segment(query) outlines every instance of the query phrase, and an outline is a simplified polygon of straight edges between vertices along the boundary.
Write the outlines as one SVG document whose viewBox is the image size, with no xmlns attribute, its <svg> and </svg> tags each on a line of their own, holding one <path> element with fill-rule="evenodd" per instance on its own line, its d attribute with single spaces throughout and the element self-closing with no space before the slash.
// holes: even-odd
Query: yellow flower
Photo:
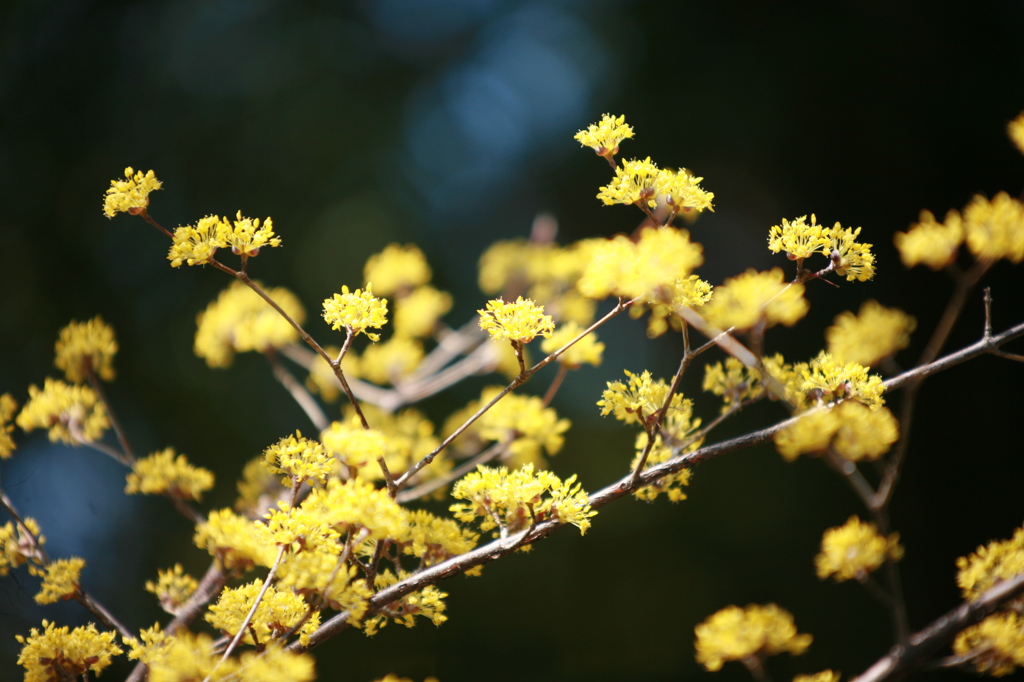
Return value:
<svg viewBox="0 0 1024 682">
<path fill-rule="evenodd" d="M 793 461 L 799 454 L 821 452 L 832 446 L 839 455 L 850 461 L 877 460 L 899 439 L 898 422 L 889 410 L 883 407 L 872 409 L 854 400 L 847 400 L 832 409 L 814 411 L 802 417 L 798 421 L 775 434 L 774 441 L 781 455 L 788 461 Z"/>
<path fill-rule="evenodd" d="M 976 196 L 964 210 L 963 219 L 967 245 L 971 252 L 980 260 L 996 260 L 1004 258 L 1014 263 L 1018 263 L 1024 260 L 1024 206 L 1005 192 L 1000 192 L 991 201 L 980 195 Z"/>
<path fill-rule="evenodd" d="M 884 385 L 879 375 L 871 375 L 866 367 L 854 362 L 840 363 L 827 352 L 823 351 L 809 363 L 797 363 L 793 368 L 798 378 L 795 383 L 799 393 L 797 397 L 801 407 L 808 402 L 815 404 L 824 403 L 853 398 L 871 407 L 877 407 L 885 404 L 882 396 Z"/>
<path fill-rule="evenodd" d="M 122 650 L 115 643 L 116 633 L 112 631 L 103 633 L 97 631 L 95 625 L 91 624 L 71 630 L 66 626 L 58 628 L 44 618 L 42 632 L 32 627 L 30 637 L 14 636 L 23 646 L 17 662 L 26 668 L 25 682 L 45 682 L 49 680 L 74 679 L 84 675 L 90 670 L 98 675 L 110 665 L 112 657 L 121 654 Z"/>
<path fill-rule="evenodd" d="M 709 671 L 720 670 L 724 662 L 776 654 L 786 651 L 793 655 L 799 655 L 811 644 L 812 635 L 798 634 L 791 614 L 774 604 L 762 606 L 751 604 L 746 609 L 730 606 L 717 612 L 695 628 L 696 638 L 696 659 Z"/>
<path fill-rule="evenodd" d="M 198 583 L 191 575 L 184 573 L 181 564 L 175 564 L 174 569 L 158 570 L 158 582 L 148 581 L 144 584 L 146 590 L 157 596 L 164 611 L 172 615 L 177 615 L 198 587 Z"/>
<path fill-rule="evenodd" d="M 40 534 L 40 529 L 37 522 L 30 517 L 25 517 L 23 526 L 9 521 L 0 527 L 0 577 L 8 574 L 11 567 L 16 567 L 29 562 L 42 565 L 43 561 L 41 545 L 45 544 L 46 538 Z"/>
<path fill-rule="evenodd" d="M 983 547 L 979 547 L 973 555 L 959 558 L 956 563 L 958 570 L 957 583 L 966 599 L 973 601 L 998 581 L 1009 579 L 1024 572 L 1024 528 L 1018 528 L 1011 539 L 1003 541 L 994 541 Z"/>
<path fill-rule="evenodd" d="M 103 380 L 109 381 L 114 378 L 112 360 L 118 349 L 113 330 L 98 316 L 84 323 L 72 322 L 61 330 L 55 348 L 56 355 L 55 364 L 57 368 L 63 370 L 68 381 L 72 383 L 80 383 L 86 380 L 90 371 Z"/>
<path fill-rule="evenodd" d="M 838 222 L 828 230 L 829 244 L 826 248 L 834 265 L 835 272 L 841 276 L 845 276 L 848 281 L 866 281 L 872 279 L 875 272 L 874 263 L 875 259 L 870 250 L 871 244 L 860 243 L 856 241 L 862 228 L 843 228 Z"/>
<path fill-rule="evenodd" d="M 171 262 L 171 267 L 178 267 L 185 261 L 190 267 L 197 264 L 202 265 L 210 261 L 215 254 L 217 249 L 226 247 L 228 238 L 232 233 L 232 228 L 221 217 L 210 215 L 199 220 L 195 227 L 189 225 L 176 228 L 173 237 L 173 242 L 167 257 Z"/>
<path fill-rule="evenodd" d="M 241 641 L 250 644 L 255 644 L 253 637 L 261 644 L 267 644 L 272 638 L 281 637 L 287 633 L 307 615 L 308 607 L 303 598 L 289 590 L 279 590 L 270 585 L 262 597 Z M 225 588 L 216 602 L 210 606 L 205 618 L 212 626 L 231 636 L 235 635 L 246 618 L 263 586 L 263 580 L 257 580 L 236 588 Z M 314 611 L 299 629 L 300 639 L 306 638 L 320 626 L 319 612 Z"/>
<path fill-rule="evenodd" d="M 532 464 L 526 464 L 520 469 L 511 471 L 505 467 L 492 468 L 479 465 L 476 470 L 456 482 L 451 493 L 455 499 L 466 500 L 449 507 L 456 519 L 466 522 L 479 520 L 481 529 L 485 531 L 500 527 L 503 533 L 514 533 L 527 529 L 535 523 L 556 518 L 562 523 L 570 523 L 579 527 L 582 536 L 591 525 L 590 520 L 597 512 L 591 509 L 587 493 L 580 488 L 575 475 L 564 481 L 549 471 L 535 471 Z"/>
<path fill-rule="evenodd" d="M 235 352 L 263 352 L 284 347 L 298 340 L 299 336 L 295 328 L 257 294 L 241 282 L 235 281 L 225 289 L 197 317 L 197 328 L 194 344 L 195 355 L 205 359 L 209 367 L 220 368 L 231 366 Z M 297 297 L 286 288 L 276 287 L 264 290 L 292 319 L 301 324 L 305 318 L 305 313 Z"/>
<path fill-rule="evenodd" d="M 966 629 L 959 634 L 953 644 L 954 653 L 960 657 L 968 659 L 978 673 L 999 677 L 1014 673 L 1019 665 L 1024 667 L 1024 617 L 1017 613 L 1011 611 L 992 614 L 979 623 Z"/>
<path fill-rule="evenodd" d="M 282 481 L 283 485 L 297 484 L 312 479 L 317 479 L 323 484 L 334 469 L 335 461 L 322 444 L 314 440 L 304 438 L 298 430 L 295 436 L 286 436 L 264 451 L 264 460 L 270 472 L 286 474 L 291 480 Z"/>
<path fill-rule="evenodd" d="M 7 459 L 11 457 L 13 452 L 16 448 L 14 441 L 10 434 L 14 431 L 14 425 L 11 420 L 18 408 L 18 404 L 10 394 L 2 394 L 0 397 L 0 459 Z"/>
<path fill-rule="evenodd" d="M 939 270 L 950 264 L 955 260 L 959 247 L 965 238 L 961 216 L 957 211 L 951 210 L 947 213 L 944 223 L 938 223 L 932 213 L 925 210 L 920 213 L 919 223 L 913 224 L 907 233 L 898 232 L 894 236 L 894 242 L 900 253 L 902 261 L 907 268 L 923 264 L 934 270 Z"/>
<path fill-rule="evenodd" d="M 85 561 L 77 556 L 69 559 L 62 559 L 53 561 L 46 566 L 44 571 L 30 566 L 30 572 L 37 575 L 44 575 L 40 591 L 35 597 L 35 601 L 40 604 L 50 604 L 62 600 L 70 600 L 80 591 L 80 574 L 85 565 Z"/>
<path fill-rule="evenodd" d="M 839 682 L 841 677 L 840 673 L 830 670 L 826 670 L 810 675 L 798 675 L 793 678 L 793 682 Z"/>
<path fill-rule="evenodd" d="M 886 537 L 879 535 L 876 524 L 863 522 L 856 516 L 852 516 L 844 526 L 827 529 L 822 537 L 821 552 L 814 558 L 818 577 L 822 580 L 832 575 L 837 582 L 854 579 L 864 583 L 871 572 L 876 571 L 886 560 L 897 561 L 902 558 L 904 550 L 899 544 L 899 533 L 893 533 Z"/>
<path fill-rule="evenodd" d="M 100 440 L 109 423 L 105 410 L 92 389 L 87 386 L 71 386 L 62 381 L 46 378 L 42 392 L 34 384 L 29 387 L 29 400 L 16 418 L 16 424 L 26 432 L 38 428 L 48 428 L 50 441 L 60 441 L 72 445 Z"/>
<path fill-rule="evenodd" d="M 722 412 L 727 412 L 734 405 L 758 396 L 763 392 L 762 377 L 761 372 L 744 366 L 739 360 L 729 357 L 724 361 L 706 365 L 702 389 L 722 397 L 723 401 Z M 781 362 L 781 356 L 776 356 Z"/>
<path fill-rule="evenodd" d="M 806 215 L 800 217 L 791 222 L 782 218 L 782 224 L 771 227 L 769 235 L 769 250 L 775 253 L 784 250 L 790 260 L 801 260 L 809 257 L 813 254 L 823 252 L 830 243 L 828 236 L 828 229 L 816 223 L 816 216 L 812 213 L 810 225 L 806 221 Z"/>
<path fill-rule="evenodd" d="M 414 627 L 416 614 L 430 619 L 435 626 L 439 626 L 446 621 L 447 617 L 444 613 L 446 606 L 443 600 L 448 595 L 432 585 L 428 585 L 420 590 L 408 594 L 389 604 L 380 612 L 365 621 L 363 625 L 365 634 L 373 636 L 379 629 L 387 624 L 389 618 L 409 628 Z M 374 584 L 378 592 L 410 576 L 407 572 L 401 570 L 397 576 L 388 569 L 377 574 Z"/>
<path fill-rule="evenodd" d="M 458 524 L 455 520 L 435 516 L 424 510 L 408 511 L 403 535 L 392 539 L 401 546 L 403 553 L 420 558 L 423 566 L 432 566 L 455 556 L 466 553 L 476 547 L 479 536 Z"/>
<path fill-rule="evenodd" d="M 256 532 L 255 522 L 234 513 L 229 509 L 213 510 L 205 522 L 197 526 L 193 542 L 199 549 L 205 549 L 216 558 L 225 570 L 247 570 L 256 565 L 270 566 L 274 560 L 274 548 L 260 542 Z"/>
<path fill-rule="evenodd" d="M 609 114 L 604 114 L 598 123 L 589 125 L 587 129 L 579 131 L 574 137 L 583 146 L 591 147 L 597 155 L 610 159 L 619 152 L 619 145 L 624 139 L 633 138 L 633 128 L 624 122 L 624 116 L 615 117 Z"/>
<path fill-rule="evenodd" d="M 214 476 L 209 470 L 191 465 L 184 454 L 175 456 L 174 448 L 169 447 L 161 451 L 152 453 L 147 457 L 141 458 L 134 463 L 132 472 L 127 475 L 126 494 L 161 494 L 180 499 L 199 501 L 203 492 L 213 488 Z"/>
<path fill-rule="evenodd" d="M 378 294 L 385 296 L 406 294 L 409 290 L 427 283 L 431 280 L 432 272 L 422 251 L 412 243 L 402 246 L 396 243 L 387 245 L 381 253 L 373 255 L 367 260 L 364 270 L 364 282 L 375 282 Z"/>
<path fill-rule="evenodd" d="M 527 344 L 537 336 L 549 337 L 555 328 L 551 316 L 544 314 L 543 307 L 537 305 L 531 300 L 520 297 L 513 303 L 507 303 L 499 298 L 488 302 L 485 309 L 478 310 L 480 328 L 488 332 L 494 340 L 507 339 L 515 343 Z"/>
<path fill-rule="evenodd" d="M 513 466 L 531 463 L 539 466 L 543 464 L 542 449 L 550 455 L 557 454 L 564 442 L 564 434 L 571 426 L 570 420 L 559 417 L 554 408 L 546 407 L 540 397 L 512 393 L 507 395 L 483 415 L 475 425 L 481 438 L 497 442 L 510 442 L 508 452 Z M 482 392 L 480 405 L 490 402 L 502 389 L 491 387 Z"/>
<path fill-rule="evenodd" d="M 650 429 L 664 407 L 668 395 L 669 387 L 662 379 L 653 380 L 650 372 L 646 370 L 639 376 L 624 369 L 628 379 L 628 385 L 619 381 L 607 382 L 607 388 L 602 394 L 602 399 L 596 403 L 601 409 L 601 416 L 613 415 L 627 424 L 638 423 L 646 430 Z M 669 410 L 670 416 L 673 410 L 683 409 L 685 400 L 679 392 L 673 394 Z"/>
<path fill-rule="evenodd" d="M 416 370 L 424 356 L 423 345 L 415 339 L 397 334 L 385 342 L 367 347 L 359 360 L 360 376 L 368 381 L 382 385 L 390 384 L 397 385 Z"/>
<path fill-rule="evenodd" d="M 703 309 L 705 318 L 712 324 L 722 329 L 747 330 L 762 322 L 766 328 L 780 324 L 791 326 L 808 313 L 809 305 L 804 297 L 804 285 L 797 283 L 784 283 L 782 269 L 776 268 L 761 273 L 751 269 L 740 275 L 726 280 L 724 284 L 715 288 L 713 298 Z"/>
<path fill-rule="evenodd" d="M 673 304 L 680 294 L 681 281 L 690 277 L 692 271 L 703 263 L 702 246 L 689 240 L 689 232 L 670 227 L 642 229 L 637 244 L 622 236 L 600 242 L 592 247 L 590 260 L 577 283 L 578 290 L 585 296 L 598 299 L 613 295 L 629 298 L 641 297 L 644 302 Z"/>
<path fill-rule="evenodd" d="M 910 335 L 916 327 L 916 318 L 894 308 L 887 308 L 872 299 L 863 303 L 857 315 L 850 312 L 842 313 L 835 318 L 833 326 L 827 329 L 825 335 L 828 342 L 828 352 L 840 362 L 855 362 L 866 367 L 872 366 L 909 345 Z"/>
<path fill-rule="evenodd" d="M 693 417 L 693 401 L 688 399 L 678 399 L 674 396 L 673 402 L 646 460 L 645 469 L 664 462 L 679 454 L 694 451 L 702 445 L 704 439 L 694 437 L 701 424 L 701 419 Z M 688 469 L 684 469 L 679 472 L 662 477 L 651 484 L 638 489 L 633 495 L 638 499 L 652 502 L 661 494 L 665 493 L 671 502 L 678 502 L 687 498 L 681 487 L 689 484 L 692 472 Z M 646 447 L 650 436 L 645 433 L 638 433 L 635 445 L 636 453 L 630 465 L 630 470 L 635 470 Z"/>
<path fill-rule="evenodd" d="M 653 208 L 657 205 L 656 197 L 662 171 L 648 157 L 642 161 L 634 159 L 624 161 L 622 165 L 616 167 L 614 178 L 608 185 L 601 187 L 597 196 L 605 205 L 624 204 L 628 205 L 632 204 L 643 205 Z"/>
<path fill-rule="evenodd" d="M 369 282 L 365 291 L 358 289 L 350 293 L 347 286 L 342 286 L 342 294 L 334 294 L 332 298 L 325 299 L 323 305 L 323 318 L 335 331 L 345 327 L 348 334 L 355 335 L 362 333 L 375 342 L 379 340 L 379 335 L 365 331 L 369 328 L 380 329 L 387 321 L 387 300 L 373 297 L 372 286 Z"/>
<path fill-rule="evenodd" d="M 395 300 L 394 325 L 396 335 L 410 337 L 429 337 L 437 326 L 439 318 L 450 310 L 452 305 L 452 298 L 449 293 L 440 291 L 430 286 L 425 285 L 418 287 L 406 296 Z"/>
<path fill-rule="evenodd" d="M 660 175 L 657 190 L 658 194 L 664 196 L 668 204 L 677 212 L 689 213 L 693 211 L 714 210 L 712 203 L 715 194 L 706 191 L 698 185 L 704 177 L 696 177 L 686 169 L 675 171 L 663 169 Z"/>
<path fill-rule="evenodd" d="M 582 364 L 588 363 L 598 367 L 601 363 L 605 344 L 598 341 L 596 333 L 592 332 L 582 338 L 558 357 L 558 362 L 572 369 L 578 369 Z M 549 338 L 545 339 L 540 346 L 542 351 L 549 354 L 557 350 L 577 337 L 584 330 L 575 322 L 569 322 L 558 327 Z"/>
<path fill-rule="evenodd" d="M 104 202 L 104 213 L 108 218 L 112 218 L 119 212 L 126 212 L 132 215 L 137 215 L 144 212 L 149 204 L 148 195 L 153 191 L 161 189 L 162 184 L 155 176 L 152 170 L 144 174 L 140 171 L 136 172 L 130 167 L 126 167 L 124 180 L 112 180 L 111 185 L 106 191 Z"/>
<path fill-rule="evenodd" d="M 272 220 L 269 216 L 261 226 L 260 219 L 243 218 L 241 211 L 238 211 L 233 225 L 225 235 L 226 246 L 232 246 L 232 252 L 236 255 L 251 257 L 258 255 L 260 248 L 264 246 L 276 247 L 281 245 L 281 239 L 275 236 Z M 227 225 L 227 219 L 222 219 L 223 224 Z"/>
<path fill-rule="evenodd" d="M 1024 153 L 1024 111 L 1008 124 L 1007 129 L 1008 135 L 1023 155 Z"/>
</svg>

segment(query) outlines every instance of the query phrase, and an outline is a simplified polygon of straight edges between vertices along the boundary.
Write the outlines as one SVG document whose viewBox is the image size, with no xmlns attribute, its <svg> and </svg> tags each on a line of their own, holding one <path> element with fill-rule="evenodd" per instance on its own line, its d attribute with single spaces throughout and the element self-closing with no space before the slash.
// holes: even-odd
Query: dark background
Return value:
<svg viewBox="0 0 1024 682">
<path fill-rule="evenodd" d="M 862 226 L 878 257 L 878 274 L 872 282 L 809 287 L 812 313 L 801 325 L 769 335 L 768 346 L 794 361 L 814 356 L 834 315 L 871 297 L 916 314 L 920 330 L 899 360 L 908 366 L 920 351 L 952 289 L 945 274 L 902 267 L 891 240 L 927 207 L 940 216 L 980 193 L 1020 193 L 1024 162 L 1004 128 L 1024 107 L 1024 6 L 1020 3 L 807 3 L 628 1 L 379 0 L 356 3 L 168 0 L 133 2 L 9 2 L 0 21 L 0 388 L 24 403 L 28 385 L 56 375 L 51 353 L 59 327 L 100 314 L 115 328 L 122 348 L 109 394 L 139 453 L 172 445 L 220 477 L 204 508 L 230 505 L 240 465 L 283 435 L 310 427 L 257 357 L 239 357 L 229 370 L 210 370 L 191 353 L 195 316 L 229 281 L 215 269 L 169 268 L 166 238 L 137 218 L 101 216 L 102 193 L 127 165 L 156 172 L 166 188 L 153 196 L 152 215 L 172 229 L 208 214 L 271 216 L 284 244 L 253 263 L 252 272 L 265 283 L 290 287 L 305 303 L 311 331 L 324 342 L 341 341 L 316 319 L 321 301 L 343 285 L 360 286 L 364 259 L 391 241 L 418 243 L 434 266 L 436 284 L 456 295 L 449 323 L 460 324 L 487 300 L 475 286 L 477 257 L 495 239 L 524 237 L 538 211 L 558 216 L 561 242 L 634 229 L 636 209 L 601 206 L 594 196 L 610 170 L 571 136 L 606 112 L 625 114 L 638 133 L 622 153 L 693 169 L 716 196 L 716 210 L 691 227 L 707 256 L 701 275 L 716 284 L 750 266 L 787 265 L 764 248 L 769 226 L 814 211 L 822 223 Z M 368 681 L 389 672 L 420 679 L 661 680 L 707 676 L 693 661 L 693 626 L 727 604 L 778 602 L 816 639 L 806 655 L 769 662 L 777 680 L 830 667 L 852 677 L 891 645 L 888 615 L 859 585 L 818 582 L 812 565 L 822 531 L 865 511 L 843 482 L 817 460 L 787 464 L 768 446 L 724 457 L 696 469 L 688 500 L 678 505 L 622 501 L 602 510 L 586 538 L 569 531 L 486 568 L 482 577 L 447 581 L 449 623 L 407 630 L 393 625 L 372 638 L 348 631 L 316 651 L 321 679 Z M 922 394 L 907 466 L 891 512 L 908 554 L 901 565 L 912 628 L 918 629 L 958 603 L 954 560 L 1021 524 L 1020 365 L 985 357 L 929 380 Z M 160 499 L 125 498 L 120 467 L 95 452 L 50 445 L 42 433 L 18 434 L 19 451 L 0 468 L 2 486 L 23 512 L 41 520 L 52 556 L 85 556 L 84 585 L 135 630 L 164 619 L 142 583 L 178 560 L 198 576 L 209 559 L 190 544 L 191 528 Z M 604 364 L 573 376 L 555 404 L 575 425 L 551 468 L 595 491 L 626 472 L 634 431 L 598 416 L 599 390 L 625 368 L 668 376 L 679 362 L 679 340 L 645 341 L 642 323 L 622 320 L 600 334 L 609 345 Z M 72 626 L 89 620 L 78 605 L 34 606 L 35 581 L 21 569 L 0 581 L 0 678 L 17 677 L 15 640 L 45 617 Z M 991 272 L 997 331 L 1024 319 L 1021 273 L 1002 262 Z M 969 344 L 982 333 L 981 292 L 977 292 L 947 348 Z M 777 406 L 763 404 L 722 429 L 721 439 L 783 417 Z M 479 392 L 478 382 L 423 406 L 437 420 Z M 694 372 L 683 387 L 706 420 L 718 409 Z M 744 680 L 748 674 L 733 662 L 716 678 Z M 541 376 L 527 390 L 540 393 L 550 378 Z"/>
</svg>

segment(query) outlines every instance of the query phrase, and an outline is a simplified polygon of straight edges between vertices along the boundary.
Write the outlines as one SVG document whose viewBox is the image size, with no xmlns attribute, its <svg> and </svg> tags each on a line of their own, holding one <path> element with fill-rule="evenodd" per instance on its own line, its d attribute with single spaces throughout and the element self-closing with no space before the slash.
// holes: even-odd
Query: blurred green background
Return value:
<svg viewBox="0 0 1024 682">
<path fill-rule="evenodd" d="M 768 335 L 768 348 L 796 361 L 814 356 L 833 317 L 869 297 L 916 314 L 920 329 L 900 362 L 914 362 L 952 290 L 945 274 L 903 269 L 891 241 L 927 208 L 940 216 L 980 193 L 1021 193 L 1024 159 L 1007 138 L 1004 126 L 1024 108 L 1024 6 L 1019 2 L 956 3 L 864 2 L 853 4 L 596 0 L 380 0 L 348 3 L 241 0 L 64 1 L 6 3 L 0 20 L 0 389 L 24 402 L 28 385 L 53 375 L 52 344 L 67 321 L 100 315 L 116 329 L 121 348 L 109 394 L 140 454 L 171 445 L 220 477 L 206 509 L 230 505 L 240 465 L 285 434 L 311 427 L 257 357 L 240 356 L 229 370 L 211 370 L 191 353 L 195 316 L 229 281 L 214 269 L 168 267 L 166 238 L 137 218 L 101 215 L 102 192 L 128 166 L 155 170 L 165 189 L 153 196 L 151 214 L 172 229 L 209 214 L 271 217 L 285 244 L 253 262 L 251 272 L 265 283 L 290 287 L 306 304 L 310 330 L 323 342 L 342 340 L 316 319 L 321 301 L 344 285 L 360 286 L 364 259 L 393 241 L 418 243 L 434 267 L 436 284 L 456 296 L 450 324 L 463 324 L 487 299 L 476 287 L 476 259 L 493 240 L 527 236 L 534 215 L 550 211 L 560 221 L 559 241 L 633 231 L 641 214 L 630 208 L 601 206 L 594 196 L 610 169 L 571 137 L 605 112 L 624 113 L 638 134 L 622 151 L 703 175 L 717 207 L 690 228 L 706 250 L 701 276 L 715 283 L 746 268 L 787 264 L 764 247 L 770 225 L 814 211 L 822 223 L 860 226 L 878 255 L 878 274 L 872 282 L 808 287 L 813 312 L 800 326 Z M 482 577 L 447 581 L 449 623 L 387 628 L 373 638 L 347 631 L 316 651 L 321 679 L 367 681 L 391 671 L 417 680 L 659 680 L 708 677 L 693 661 L 693 626 L 727 604 L 778 602 L 816 639 L 807 654 L 768 663 L 777 680 L 830 667 L 852 677 L 884 653 L 891 642 L 888 615 L 859 585 L 818 582 L 812 565 L 822 531 L 864 511 L 843 481 L 814 459 L 786 465 L 769 446 L 702 464 L 681 504 L 622 501 L 602 510 L 585 538 L 570 530 L 484 569 Z M 990 539 L 1008 537 L 1023 518 L 1020 366 L 986 357 L 931 379 L 921 395 L 909 458 L 891 513 L 908 553 L 901 565 L 912 628 L 920 628 L 958 603 L 954 560 Z M 122 469 L 95 452 L 50 445 L 42 433 L 20 434 L 15 458 L 0 465 L 0 483 L 22 511 L 42 522 L 52 556 L 85 556 L 84 585 L 135 630 L 164 619 L 142 583 L 178 560 L 199 575 L 209 559 L 190 544 L 191 528 L 160 499 L 125 498 Z M 626 368 L 669 376 L 679 362 L 679 339 L 645 340 L 642 322 L 619 320 L 600 335 L 609 346 L 603 365 L 572 376 L 554 405 L 575 424 L 551 468 L 597 490 L 626 472 L 634 431 L 598 416 L 599 391 Z M 32 603 L 36 582 L 21 569 L 0 580 L 0 679 L 18 678 L 16 633 L 25 634 L 44 617 L 72 626 L 89 620 L 77 603 L 41 608 Z M 1024 319 L 1023 274 L 1002 262 L 991 273 L 997 330 Z M 777 405 L 760 405 L 720 430 L 723 439 L 783 417 Z M 978 339 L 983 317 L 978 291 L 947 348 Z M 479 381 L 423 406 L 438 421 L 479 392 Z M 705 419 L 715 416 L 718 400 L 700 393 L 700 371 L 682 387 Z M 717 680 L 748 679 L 740 665 L 728 664 Z M 541 375 L 526 389 L 540 394 L 550 377 Z"/>
</svg>

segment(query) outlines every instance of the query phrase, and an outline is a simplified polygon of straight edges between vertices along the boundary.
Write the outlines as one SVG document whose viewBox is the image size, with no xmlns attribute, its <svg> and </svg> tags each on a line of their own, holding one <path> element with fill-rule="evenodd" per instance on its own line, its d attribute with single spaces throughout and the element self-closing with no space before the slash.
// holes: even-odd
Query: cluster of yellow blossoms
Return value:
<svg viewBox="0 0 1024 682">
<path fill-rule="evenodd" d="M 402 560 L 426 568 L 473 550 L 480 536 L 465 523 L 506 540 L 541 523 L 573 524 L 586 533 L 596 512 L 575 476 L 564 479 L 538 467 L 561 448 L 570 423 L 540 398 L 489 388 L 445 424 L 445 433 L 461 432 L 444 455 L 432 423 L 414 408 L 394 414 L 367 404 L 308 439 L 297 431 L 271 445 L 244 469 L 236 506 L 200 516 L 193 541 L 231 578 L 265 567 L 270 577 L 223 589 L 204 617 L 213 628 L 256 648 L 225 659 L 218 643 L 204 634 L 166 633 L 157 625 L 126 641 L 131 659 L 146 663 L 152 680 L 313 679 L 312 658 L 283 649 L 292 635 L 307 645 L 326 607 L 341 612 L 348 623 L 372 635 L 391 620 L 412 628 L 417 616 L 444 623 L 446 594 L 430 584 L 371 610 L 372 596 L 411 577 Z M 799 322 L 810 309 L 804 290 L 810 280 L 833 272 L 849 281 L 866 281 L 876 274 L 872 245 L 858 241 L 862 228 L 824 227 L 805 215 L 769 228 L 768 249 L 797 262 L 791 282 L 780 269 L 746 271 L 714 287 L 694 273 L 704 261 L 703 248 L 672 221 L 712 209 L 714 196 L 689 169 L 663 169 L 649 158 L 616 161 L 621 143 L 635 135 L 622 116 L 607 115 L 575 136 L 614 168 L 614 176 L 596 195 L 605 205 L 636 205 L 646 216 L 637 233 L 558 246 L 541 218 L 530 241 L 498 242 L 480 258 L 480 289 L 493 297 L 479 312 L 479 328 L 514 351 L 512 375 L 527 378 L 526 345 L 541 336 L 543 353 L 559 353 L 560 372 L 601 362 L 604 345 L 584 329 L 593 323 L 598 301 L 614 296 L 635 318 L 649 312 L 649 337 L 693 325 L 717 339 L 746 333 L 759 353 L 767 328 Z M 881 458 L 899 437 L 899 425 L 884 404 L 882 379 L 868 371 L 908 345 L 915 318 L 869 300 L 858 313 L 842 312 L 825 334 L 829 348 L 807 362 L 787 363 L 780 354 L 751 359 L 742 353 L 705 367 L 703 389 L 722 398 L 722 417 L 765 396 L 784 401 L 799 418 L 775 435 L 782 457 L 826 453 L 854 463 Z M 363 288 L 344 287 L 323 302 L 322 319 L 346 333 L 345 350 L 319 348 L 308 366 L 308 384 L 328 400 L 337 395 L 340 373 L 399 388 L 421 370 L 425 341 L 449 333 L 440 318 L 452 308 L 451 296 L 430 286 L 431 270 L 419 248 L 392 244 L 366 262 Z M 174 231 L 168 256 L 171 266 L 213 264 L 239 278 L 197 317 L 194 351 L 212 367 L 228 367 L 235 352 L 283 353 L 294 359 L 305 315 L 299 300 L 284 288 L 265 289 L 245 274 L 247 259 L 281 243 L 270 220 L 249 219 L 238 212 L 234 219 L 210 215 Z M 42 390 L 34 386 L 15 421 L 22 429 L 48 428 L 50 439 L 99 448 L 110 421 L 98 380 L 113 380 L 114 331 L 98 317 L 60 330 L 55 362 L 69 383 L 48 378 Z M 962 243 L 981 263 L 1024 260 L 1024 206 L 1004 193 L 990 200 L 980 197 L 939 224 L 931 213 L 895 241 L 905 264 L 940 268 L 953 262 Z M 631 467 L 636 474 L 700 448 L 706 433 L 692 401 L 646 370 L 609 383 L 598 404 L 602 413 L 641 427 Z M 790 613 L 772 605 L 724 608 L 696 627 L 697 660 L 711 671 L 734 659 L 757 671 L 768 654 L 804 652 L 812 636 L 798 633 Z M 71 630 L 43 621 L 43 631 L 32 629 L 19 658 L 33 680 L 98 673 L 122 652 L 111 633 L 98 633 L 93 625 Z M 903 556 L 899 538 L 853 516 L 844 526 L 826 530 L 815 562 L 819 578 L 864 581 L 880 566 Z M 37 523 L 27 519 L 0 528 L 0 576 L 22 563 L 43 580 L 37 602 L 81 599 L 82 558 L 46 560 Z M 1024 664 L 1024 622 L 1017 602 L 958 636 L 954 649 L 982 671 L 1001 676 Z M 212 488 L 214 475 L 168 448 L 137 460 L 126 451 L 127 493 L 163 494 L 182 505 Z M 993 544 L 958 562 L 965 598 L 975 599 L 992 584 L 1024 572 L 1024 528 L 1009 541 Z M 492 447 L 506 466 L 478 466 L 453 484 L 449 519 L 396 502 L 396 488 L 440 478 L 440 493 L 454 464 L 448 454 L 474 456 Z M 149 194 L 162 186 L 153 174 L 128 169 L 105 193 L 104 213 L 148 216 Z M 174 615 L 190 607 L 199 583 L 177 564 L 145 586 Z M 639 499 L 682 501 L 691 472 L 684 467 L 634 491 Z M 10 457 L 16 401 L 6 394 L 0 397 L 0 457 Z M 240 273 L 214 260 L 217 251 L 228 247 L 243 259 Z M 804 269 L 804 261 L 818 253 L 830 262 L 816 273 Z M 348 349 L 359 333 L 375 343 L 359 355 Z M 828 669 L 801 682 L 837 682 L 838 674 Z M 1024 115 L 1009 130 L 1024 151 Z M 382 343 L 379 332 L 388 322 L 389 300 L 391 296 L 393 334 Z M 395 570 L 377 570 L 380 559 L 389 560 Z"/>
</svg>

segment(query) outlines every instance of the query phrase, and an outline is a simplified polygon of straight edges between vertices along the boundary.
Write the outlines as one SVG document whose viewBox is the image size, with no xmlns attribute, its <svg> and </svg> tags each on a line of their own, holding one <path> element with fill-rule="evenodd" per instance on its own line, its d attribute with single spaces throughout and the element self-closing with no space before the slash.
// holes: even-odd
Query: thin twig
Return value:
<svg viewBox="0 0 1024 682">
<path fill-rule="evenodd" d="M 972 601 L 965 602 L 934 621 L 925 628 L 909 637 L 906 645 L 896 645 L 883 657 L 851 682 L 874 682 L 901 677 L 912 669 L 920 667 L 942 647 L 946 645 L 963 629 L 982 620 L 1002 604 L 1024 591 L 1024 572 L 1010 579 L 1000 581 Z"/>
<path fill-rule="evenodd" d="M 323 431 L 330 427 L 330 421 L 316 400 L 302 384 L 282 365 L 273 351 L 268 351 L 263 354 L 270 364 L 274 377 L 289 393 L 298 405 L 302 409 L 318 431 Z"/>
</svg>

